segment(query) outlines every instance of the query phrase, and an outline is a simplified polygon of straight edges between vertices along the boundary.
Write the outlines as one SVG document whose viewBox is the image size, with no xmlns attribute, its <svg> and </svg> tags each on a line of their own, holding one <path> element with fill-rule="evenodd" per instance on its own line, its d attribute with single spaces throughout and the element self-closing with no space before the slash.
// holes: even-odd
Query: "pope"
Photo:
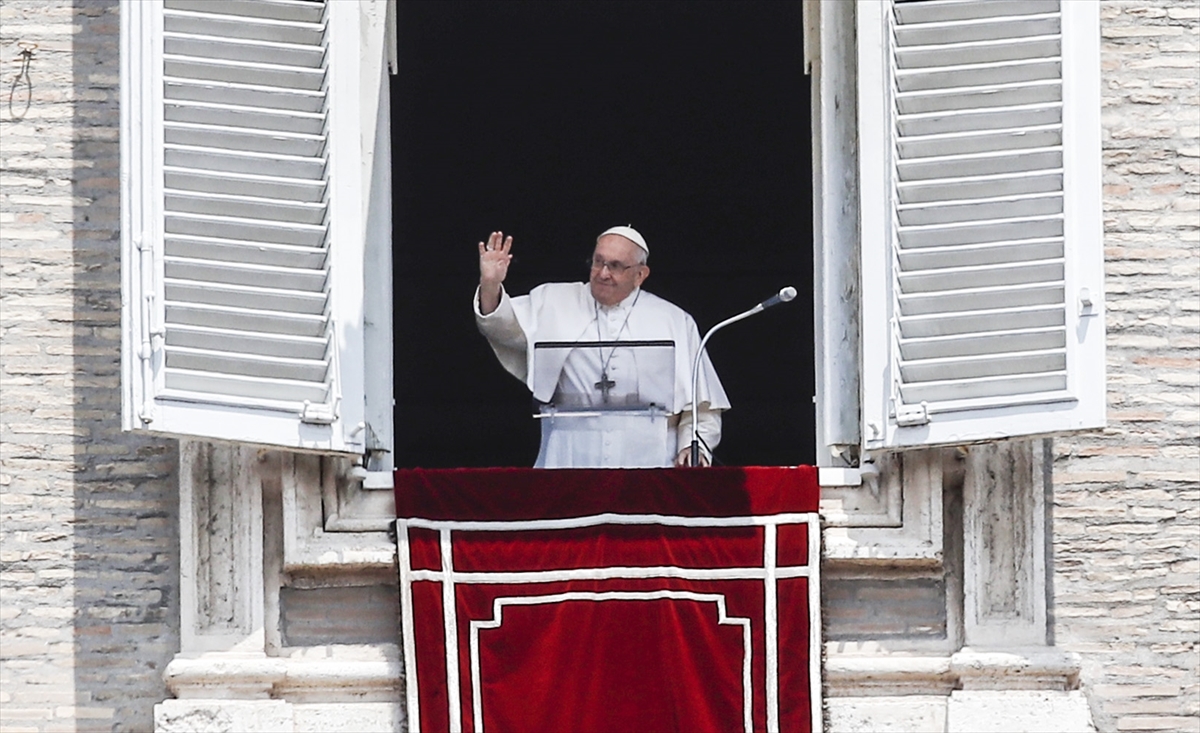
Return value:
<svg viewBox="0 0 1200 733">
<path fill-rule="evenodd" d="M 566 361 L 561 381 L 573 380 L 572 372 L 587 371 L 575 382 L 595 388 L 595 401 L 608 401 L 610 386 L 641 377 L 643 382 L 657 375 L 638 375 L 639 359 L 629 357 L 633 350 L 612 347 L 624 341 L 674 343 L 671 408 L 666 424 L 674 437 L 670 451 L 647 457 L 639 449 L 637 433 L 606 435 L 599 441 L 573 441 L 554 434 L 554 420 L 543 420 L 542 443 L 535 466 L 549 468 L 688 466 L 692 436 L 692 370 L 701 340 L 694 319 L 681 308 L 641 288 L 650 274 L 648 245 L 642 235 L 630 226 L 613 226 L 596 239 L 587 282 L 549 283 L 536 287 L 527 295 L 511 297 L 503 287 L 512 259 L 513 238 L 497 231 L 478 244 L 480 277 L 473 308 L 477 325 L 504 368 L 530 388 L 536 398 L 546 400 L 534 387 L 534 345 L 540 342 L 598 342 L 611 347 L 595 349 L 590 363 Z M 731 406 L 707 354 L 700 355 L 698 423 L 702 466 L 711 464 L 711 452 L 721 439 L 721 413 Z"/>
</svg>

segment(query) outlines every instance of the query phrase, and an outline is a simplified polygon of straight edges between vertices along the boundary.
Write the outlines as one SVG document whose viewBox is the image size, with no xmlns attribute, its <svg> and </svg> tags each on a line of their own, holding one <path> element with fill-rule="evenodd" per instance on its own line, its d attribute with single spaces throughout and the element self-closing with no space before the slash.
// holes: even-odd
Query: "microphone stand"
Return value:
<svg viewBox="0 0 1200 733">
<path fill-rule="evenodd" d="M 689 463 L 691 467 L 700 467 L 700 447 L 698 429 L 698 418 L 699 398 L 698 391 L 699 369 L 707 342 L 717 331 L 727 326 L 757 314 L 774 305 L 792 300 L 796 294 L 795 288 L 788 287 L 783 289 L 775 296 L 758 304 L 746 311 L 725 320 L 710 328 L 701 341 L 693 367 L 692 382 L 692 406 L 691 410 L 692 420 L 691 430 L 692 436 Z"/>
</svg>

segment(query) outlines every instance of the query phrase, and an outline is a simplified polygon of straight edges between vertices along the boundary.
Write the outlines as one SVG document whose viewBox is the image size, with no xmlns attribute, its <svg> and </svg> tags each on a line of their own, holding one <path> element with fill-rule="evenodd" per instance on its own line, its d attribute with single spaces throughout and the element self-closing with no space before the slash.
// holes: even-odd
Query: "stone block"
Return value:
<svg viewBox="0 0 1200 733">
<path fill-rule="evenodd" d="M 378 702 L 374 703 L 350 703 L 294 704 L 294 733 L 389 733 L 403 729 L 405 718 L 401 702 Z"/>
<path fill-rule="evenodd" d="M 951 692 L 947 710 L 945 732 L 955 733 L 1093 733 L 1096 729 L 1092 721 L 1086 698 L 1080 690 L 1066 692 L 1021 690 L 999 691 L 960 691 Z"/>
<path fill-rule="evenodd" d="M 1117 722 L 1117 730 L 1122 731 L 1176 731 L 1195 730 L 1200 723 L 1200 719 L 1193 716 L 1166 716 L 1151 715 L 1147 716 L 1127 716 L 1119 718 Z"/>
<path fill-rule="evenodd" d="M 830 733 L 942 733 L 946 731 L 947 697 L 915 695 L 910 696 L 856 697 L 826 698 L 826 705 Z"/>
<path fill-rule="evenodd" d="M 277 700 L 246 701 L 211 699 L 189 699 L 185 700 L 167 700 L 154 707 L 154 733 L 196 733 L 200 731 L 207 733 L 294 733 L 293 706 L 289 703 Z"/>
</svg>

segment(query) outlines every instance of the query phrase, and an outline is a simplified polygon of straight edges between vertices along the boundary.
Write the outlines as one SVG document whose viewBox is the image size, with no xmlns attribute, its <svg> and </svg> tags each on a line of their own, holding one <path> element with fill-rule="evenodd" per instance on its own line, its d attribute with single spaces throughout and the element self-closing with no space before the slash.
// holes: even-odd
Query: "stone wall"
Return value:
<svg viewBox="0 0 1200 733">
<path fill-rule="evenodd" d="M 1195 0 L 1106 2 L 1102 9 L 1102 69 L 1109 427 L 1104 433 L 1056 440 L 1052 521 L 1053 552 L 1052 627 L 1058 645 L 1083 654 L 1082 684 L 1098 729 L 1107 731 L 1200 730 L 1200 411 L 1200 13 Z"/>
<path fill-rule="evenodd" d="M 120 425 L 119 105 L 119 23 L 116 0 L 5 0 L 0 6 L 0 293 L 0 629 L 0 731 L 150 730 L 153 705 L 168 695 L 161 673 L 179 647 L 176 442 L 123 435 Z M 20 42 L 38 43 L 25 76 L 18 83 Z"/>
</svg>

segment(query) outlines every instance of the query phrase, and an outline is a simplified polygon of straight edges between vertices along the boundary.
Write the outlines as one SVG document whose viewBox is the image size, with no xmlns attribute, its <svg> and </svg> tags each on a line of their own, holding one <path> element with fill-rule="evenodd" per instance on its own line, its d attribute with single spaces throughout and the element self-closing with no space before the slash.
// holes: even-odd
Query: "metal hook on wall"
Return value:
<svg viewBox="0 0 1200 733">
<path fill-rule="evenodd" d="M 32 84 L 29 69 L 34 52 L 38 47 L 37 43 L 22 41 L 17 44 L 20 49 L 21 68 L 10 89 L 8 107 L 11 119 L 22 120 L 30 108 L 32 98 Z M 24 107 L 19 115 L 14 110 L 14 100 L 16 92 L 21 85 L 22 79 L 24 79 L 25 95 L 26 97 Z"/>
</svg>

